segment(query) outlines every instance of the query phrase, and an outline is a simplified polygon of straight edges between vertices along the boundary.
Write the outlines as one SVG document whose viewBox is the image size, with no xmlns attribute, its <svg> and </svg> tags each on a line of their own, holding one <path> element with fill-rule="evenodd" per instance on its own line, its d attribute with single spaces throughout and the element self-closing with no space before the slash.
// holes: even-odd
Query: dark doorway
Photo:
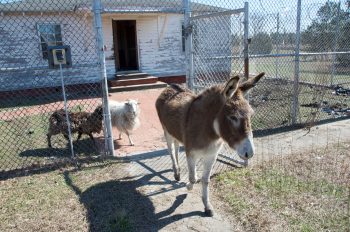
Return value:
<svg viewBox="0 0 350 232">
<path fill-rule="evenodd" d="M 116 71 L 123 71 L 139 70 L 138 63 L 137 39 L 136 30 L 136 20 L 113 20 L 113 35 L 114 49 L 116 64 Z"/>
</svg>

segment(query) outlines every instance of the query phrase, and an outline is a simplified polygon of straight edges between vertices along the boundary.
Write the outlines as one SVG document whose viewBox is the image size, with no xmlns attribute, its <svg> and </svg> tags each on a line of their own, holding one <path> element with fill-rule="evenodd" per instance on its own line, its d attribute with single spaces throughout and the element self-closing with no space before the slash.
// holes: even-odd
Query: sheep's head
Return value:
<svg viewBox="0 0 350 232">
<path fill-rule="evenodd" d="M 125 102 L 127 103 L 125 103 L 128 110 L 128 112 L 132 113 L 132 115 L 137 117 L 139 115 L 140 111 L 139 105 L 140 103 L 136 100 L 132 100 L 130 99 Z"/>
<path fill-rule="evenodd" d="M 98 105 L 94 111 L 93 114 L 95 119 L 101 121 L 102 121 L 103 117 L 103 110 L 102 105 Z"/>
</svg>

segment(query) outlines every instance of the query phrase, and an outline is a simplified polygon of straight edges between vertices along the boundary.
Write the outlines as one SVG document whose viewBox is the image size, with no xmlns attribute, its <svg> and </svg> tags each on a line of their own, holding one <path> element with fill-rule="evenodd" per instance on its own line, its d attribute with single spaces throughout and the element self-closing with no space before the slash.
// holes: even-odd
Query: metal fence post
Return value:
<svg viewBox="0 0 350 232">
<path fill-rule="evenodd" d="M 336 30 L 334 42 L 333 51 L 336 54 L 333 54 L 332 69 L 331 81 L 330 86 L 333 86 L 334 82 L 334 78 L 336 71 L 335 64 L 336 66 L 336 56 L 338 40 L 339 35 L 340 31 L 339 25 L 340 17 L 340 5 L 341 5 L 340 1 L 338 2 L 337 13 Z"/>
<path fill-rule="evenodd" d="M 192 90 L 194 89 L 193 65 L 192 41 L 192 30 L 190 20 L 191 15 L 191 11 L 190 0 L 183 0 L 184 14 L 184 20 L 185 40 L 185 51 L 186 71 L 186 80 L 188 88 Z"/>
<path fill-rule="evenodd" d="M 298 0 L 297 11 L 297 23 L 296 28 L 295 55 L 295 59 L 294 80 L 293 90 L 292 109 L 291 115 L 292 119 L 292 123 L 293 125 L 297 123 L 298 110 L 299 100 L 299 86 L 300 66 L 300 45 L 301 35 L 300 31 L 301 23 L 301 0 Z"/>
<path fill-rule="evenodd" d="M 98 57 L 100 68 L 101 81 L 102 89 L 103 105 L 105 128 L 105 141 L 108 145 L 108 149 L 111 155 L 114 155 L 114 146 L 112 130 L 111 118 L 109 106 L 108 101 L 108 92 L 107 75 L 106 70 L 105 57 L 103 37 L 102 27 L 101 10 L 101 0 L 93 0 L 93 8 L 95 25 L 96 35 L 96 42 Z"/>
<path fill-rule="evenodd" d="M 279 33 L 280 25 L 280 13 L 277 13 L 277 19 L 276 17 L 277 22 L 275 23 L 277 23 L 276 28 L 276 54 L 280 54 L 280 37 Z M 279 60 L 280 60 L 279 58 L 275 58 L 275 78 L 278 78 L 279 74 L 278 75 L 279 71 L 278 73 L 279 65 Z"/>
<path fill-rule="evenodd" d="M 243 20 L 244 28 L 244 67 L 244 75 L 246 80 L 248 80 L 249 76 L 249 4 L 250 3 L 246 2 L 244 4 L 244 22 Z"/>
<path fill-rule="evenodd" d="M 74 159 L 75 157 L 74 153 L 73 140 L 71 129 L 71 125 L 70 120 L 68 109 L 67 100 L 67 95 L 66 95 L 64 79 L 62 68 L 62 64 L 59 64 L 60 74 L 61 82 L 62 92 L 64 103 L 64 109 L 66 121 L 67 125 L 68 135 L 69 144 L 71 152 L 71 158 Z"/>
</svg>

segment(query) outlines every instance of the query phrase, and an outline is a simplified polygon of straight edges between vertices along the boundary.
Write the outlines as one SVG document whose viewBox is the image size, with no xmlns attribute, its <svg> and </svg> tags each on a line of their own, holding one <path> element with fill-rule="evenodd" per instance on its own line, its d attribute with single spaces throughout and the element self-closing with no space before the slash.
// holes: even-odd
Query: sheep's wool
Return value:
<svg viewBox="0 0 350 232">
<path fill-rule="evenodd" d="M 110 101 L 110 108 L 112 125 L 118 129 L 119 131 L 124 133 L 127 131 L 129 132 L 134 130 L 140 126 L 140 124 L 139 115 L 140 111 L 137 100 L 127 100 L 129 101 L 122 102 Z"/>
</svg>

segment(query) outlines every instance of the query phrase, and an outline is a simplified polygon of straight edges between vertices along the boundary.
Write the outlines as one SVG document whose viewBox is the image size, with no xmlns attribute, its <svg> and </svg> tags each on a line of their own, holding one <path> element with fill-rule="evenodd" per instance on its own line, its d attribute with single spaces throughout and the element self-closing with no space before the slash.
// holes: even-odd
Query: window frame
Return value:
<svg viewBox="0 0 350 232">
<path fill-rule="evenodd" d="M 41 59 L 47 60 L 48 58 L 48 54 L 47 47 L 50 46 L 55 46 L 64 45 L 63 41 L 62 24 L 58 23 L 48 23 L 42 22 L 44 23 L 37 23 L 36 26 L 38 37 L 39 42 L 40 56 L 43 58 Z M 43 34 L 52 36 L 53 34 L 55 42 L 51 41 L 45 42 L 45 39 L 43 42 L 42 36 Z M 47 31 L 53 30 L 54 33 L 44 33 L 41 31 L 41 27 L 46 27 L 44 26 L 48 26 L 52 27 Z M 59 33 L 56 32 L 57 27 L 57 25 L 59 29 Z M 58 40 L 57 36 L 59 36 L 60 40 Z M 50 44 L 49 46 L 49 43 L 53 43 L 55 44 Z M 44 49 L 45 47 L 46 45 L 46 49 Z"/>
</svg>

